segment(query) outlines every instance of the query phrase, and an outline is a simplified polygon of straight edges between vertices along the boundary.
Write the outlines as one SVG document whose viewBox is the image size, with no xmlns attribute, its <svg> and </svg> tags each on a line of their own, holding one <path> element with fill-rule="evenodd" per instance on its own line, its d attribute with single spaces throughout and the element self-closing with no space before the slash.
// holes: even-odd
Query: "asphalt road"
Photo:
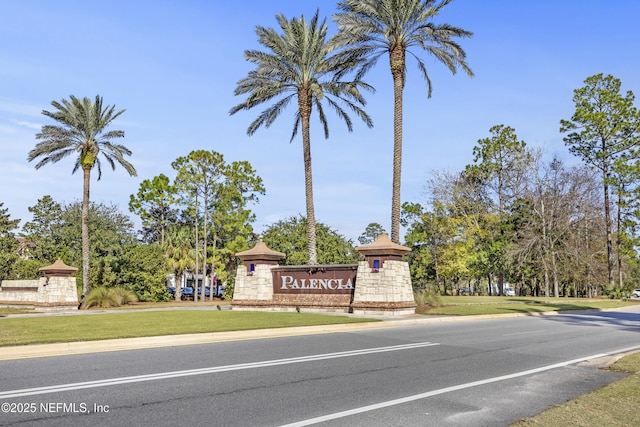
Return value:
<svg viewBox="0 0 640 427">
<path fill-rule="evenodd" d="M 612 354 L 640 349 L 640 306 L 624 311 L 463 321 L 403 326 L 403 322 L 388 322 L 384 328 L 294 336 L 233 341 L 64 356 L 0 361 L 0 425 L 84 426 L 89 425 L 135 425 L 280 426 L 285 425 L 364 426 L 503 426 L 621 378 L 621 374 L 605 371 L 583 362 Z"/>
</svg>

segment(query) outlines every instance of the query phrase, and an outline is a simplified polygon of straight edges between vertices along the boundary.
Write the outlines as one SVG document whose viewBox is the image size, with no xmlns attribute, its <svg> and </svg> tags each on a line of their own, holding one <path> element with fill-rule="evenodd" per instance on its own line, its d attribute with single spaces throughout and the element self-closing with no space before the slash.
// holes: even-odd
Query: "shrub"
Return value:
<svg viewBox="0 0 640 427">
<path fill-rule="evenodd" d="M 622 288 L 618 288 L 620 287 L 614 285 L 613 287 L 611 286 L 606 286 L 603 291 L 603 294 L 607 296 L 611 299 L 622 299 L 626 297 L 626 296 L 630 294 L 631 289 Z"/>
<path fill-rule="evenodd" d="M 133 303 L 138 301 L 135 293 L 131 291 L 121 287 L 115 287 L 110 289 L 116 294 L 120 301 L 119 305 L 125 305 Z"/>
<path fill-rule="evenodd" d="M 232 300 L 233 298 L 234 288 L 234 284 L 229 284 L 229 283 L 225 286 L 223 294 L 221 298 L 221 299 L 226 300 Z"/>
<path fill-rule="evenodd" d="M 87 309 L 93 307 L 98 307 L 105 308 L 116 307 L 138 301 L 134 293 L 123 288 L 118 287 L 110 288 L 101 286 L 91 289 L 85 300 L 82 304 L 82 308 Z"/>
<path fill-rule="evenodd" d="M 82 304 L 82 308 L 87 309 L 93 307 L 98 307 L 107 308 L 112 307 L 119 306 L 119 297 L 109 288 L 102 286 L 96 287 L 90 290 L 83 303 Z"/>
<path fill-rule="evenodd" d="M 424 289 L 414 290 L 414 298 L 416 303 L 418 307 L 438 307 L 442 305 L 439 294 L 428 288 Z"/>
</svg>

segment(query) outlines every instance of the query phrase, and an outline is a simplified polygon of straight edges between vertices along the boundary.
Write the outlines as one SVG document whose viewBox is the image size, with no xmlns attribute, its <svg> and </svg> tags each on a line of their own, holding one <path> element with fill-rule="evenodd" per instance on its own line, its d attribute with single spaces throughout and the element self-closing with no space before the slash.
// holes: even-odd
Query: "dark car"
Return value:
<svg viewBox="0 0 640 427">
<path fill-rule="evenodd" d="M 182 287 L 181 298 L 183 300 L 194 300 L 194 291 L 192 287 Z M 214 286 L 214 296 L 221 298 L 224 292 L 224 286 Z M 204 290 L 205 292 L 205 297 L 209 298 L 211 294 L 211 290 L 210 286 L 206 286 Z M 175 287 L 169 287 L 168 290 L 172 297 L 175 297 Z M 201 295 L 201 289 L 198 289 L 198 295 Z"/>
<path fill-rule="evenodd" d="M 191 287 L 183 287 L 181 291 L 181 299 L 184 300 L 189 299 L 193 299 L 193 288 Z M 170 293 L 171 297 L 175 297 L 175 287 L 168 287 L 168 292 Z"/>
<path fill-rule="evenodd" d="M 215 297 L 222 298 L 223 292 L 224 294 L 224 286 L 220 285 L 218 285 L 213 287 L 214 291 L 213 296 Z M 211 287 L 206 285 L 205 290 L 205 297 L 209 297 L 211 294 Z"/>
</svg>

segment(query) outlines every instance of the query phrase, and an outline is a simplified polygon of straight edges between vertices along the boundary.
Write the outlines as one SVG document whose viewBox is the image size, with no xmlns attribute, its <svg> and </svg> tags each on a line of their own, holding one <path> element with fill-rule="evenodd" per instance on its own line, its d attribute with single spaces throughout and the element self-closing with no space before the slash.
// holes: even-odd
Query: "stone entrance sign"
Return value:
<svg viewBox="0 0 640 427">
<path fill-rule="evenodd" d="M 59 259 L 53 264 L 39 269 L 45 276 L 37 280 L 5 280 L 0 283 L 0 304 L 13 305 L 27 305 L 34 306 L 38 309 L 77 309 L 79 304 L 75 277 L 72 276 L 78 269 L 67 265 Z"/>
<path fill-rule="evenodd" d="M 320 294 L 324 295 L 333 294 L 343 294 L 352 295 L 355 288 L 356 274 L 357 265 L 335 265 L 331 266 L 320 266 L 312 267 L 308 266 L 292 267 L 286 267 L 284 266 L 272 269 L 274 292 L 276 294 Z"/>
<path fill-rule="evenodd" d="M 357 314 L 394 315 L 415 313 L 415 304 L 408 265 L 401 257 L 411 249 L 391 242 L 386 234 L 382 234 L 374 243 L 356 248 L 365 258 L 357 264 L 345 265 L 283 266 L 277 264 L 284 254 L 270 249 L 260 240 L 253 249 L 235 254 L 242 262 L 237 271 L 232 308 L 236 310 L 258 310 L 291 311 L 295 310 L 351 312 Z"/>
</svg>

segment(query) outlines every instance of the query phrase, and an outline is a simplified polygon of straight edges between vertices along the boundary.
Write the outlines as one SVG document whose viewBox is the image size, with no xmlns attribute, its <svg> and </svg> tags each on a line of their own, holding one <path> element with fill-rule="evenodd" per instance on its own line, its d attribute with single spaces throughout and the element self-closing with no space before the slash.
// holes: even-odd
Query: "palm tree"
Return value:
<svg viewBox="0 0 640 427">
<path fill-rule="evenodd" d="M 283 34 L 279 34 L 273 29 L 256 26 L 259 42 L 269 51 L 245 50 L 245 58 L 257 66 L 238 82 L 235 95 L 249 94 L 247 99 L 230 110 L 231 115 L 241 110 L 248 110 L 258 105 L 274 100 L 273 104 L 263 111 L 247 130 L 247 134 L 251 136 L 263 125 L 268 128 L 293 99 L 298 100 L 291 142 L 295 137 L 300 126 L 302 130 L 302 135 L 305 178 L 306 212 L 308 224 L 308 251 L 310 264 L 317 264 L 314 205 L 313 201 L 310 138 L 310 118 L 314 105 L 324 129 L 325 139 L 330 136 L 323 101 L 325 101 L 347 125 L 348 130 L 352 132 L 352 122 L 346 111 L 339 104 L 339 100 L 361 118 L 370 128 L 373 124 L 370 118 L 360 106 L 367 104 L 359 91 L 374 89 L 358 79 L 351 81 L 342 81 L 341 77 L 357 63 L 338 60 L 337 52 L 341 46 L 328 39 L 326 20 L 318 23 L 318 11 L 308 24 L 304 17 L 288 20 L 280 13 L 276 17 Z"/>
<path fill-rule="evenodd" d="M 393 179 L 391 225 L 391 240 L 399 244 L 400 210 L 401 204 L 400 200 L 402 145 L 403 92 L 406 74 L 406 58 L 407 52 L 416 59 L 423 78 L 427 81 L 428 97 L 432 95 L 432 85 L 424 62 L 411 48 L 423 49 L 455 74 L 458 68 L 462 69 L 470 76 L 474 75 L 465 62 L 466 55 L 464 51 L 452 38 L 459 37 L 472 37 L 471 32 L 447 24 L 437 25 L 430 21 L 452 0 L 442 0 L 438 2 L 434 0 L 344 0 L 339 2 L 338 9 L 342 12 L 332 16 L 341 31 L 337 36 L 338 41 L 349 46 L 346 52 L 349 59 L 359 58 L 364 62 L 355 78 L 359 78 L 371 69 L 384 54 L 388 54 L 394 86 L 394 136 Z"/>
<path fill-rule="evenodd" d="M 57 121 L 61 125 L 43 125 L 40 133 L 36 134 L 36 139 L 41 140 L 28 154 L 28 161 L 40 159 L 34 168 L 38 169 L 49 163 L 55 163 L 70 155 L 77 155 L 72 174 L 81 168 L 83 172 L 83 196 L 81 221 L 82 231 L 83 287 L 83 296 L 88 295 L 89 285 L 89 230 L 88 225 L 90 190 L 90 174 L 95 165 L 98 171 L 98 181 L 101 177 L 100 153 L 114 171 L 117 161 L 132 177 L 137 175 L 136 169 L 123 157 L 133 153 L 123 145 L 112 144 L 111 140 L 124 137 L 124 131 L 118 130 L 104 131 L 120 115 L 126 110 L 115 111 L 115 106 L 103 106 L 102 98 L 98 94 L 93 102 L 88 98 L 79 99 L 72 95 L 69 100 L 64 99 L 60 102 L 52 101 L 51 105 L 58 110 L 53 112 L 43 110 L 42 114 Z"/>
</svg>

